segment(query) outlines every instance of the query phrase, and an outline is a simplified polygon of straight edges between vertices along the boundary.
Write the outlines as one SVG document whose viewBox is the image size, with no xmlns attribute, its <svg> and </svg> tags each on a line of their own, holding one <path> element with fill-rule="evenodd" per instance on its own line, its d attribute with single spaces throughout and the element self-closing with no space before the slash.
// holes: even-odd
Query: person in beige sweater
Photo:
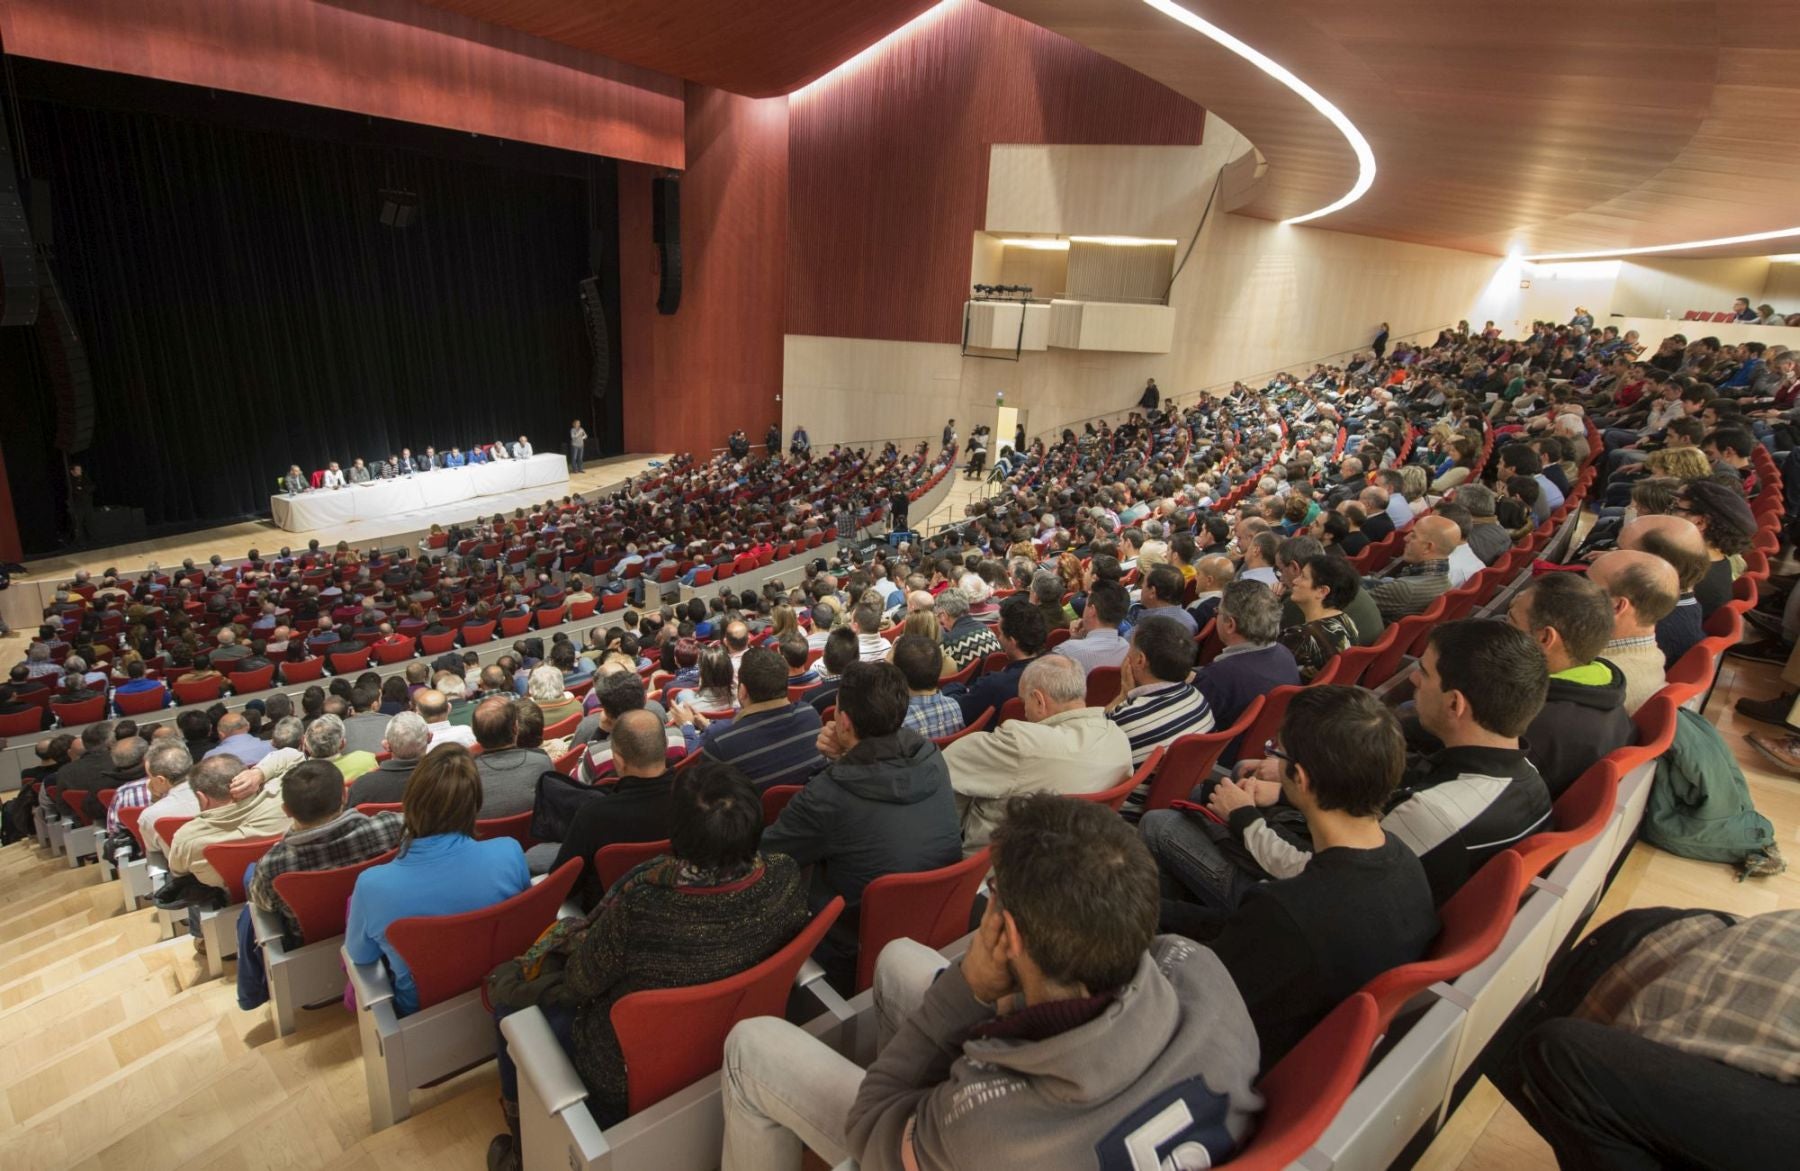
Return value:
<svg viewBox="0 0 1800 1171">
<path fill-rule="evenodd" d="M 244 800 L 232 801 L 231 782 L 246 769 L 243 760 L 225 753 L 203 759 L 187 777 L 200 806 L 199 814 L 175 834 L 168 847 L 167 856 L 171 875 L 191 874 L 196 881 L 210 887 L 223 889 L 224 881 L 204 856 L 204 847 L 221 842 L 281 835 L 291 825 L 280 800 L 258 785 Z"/>
<path fill-rule="evenodd" d="M 1012 719 L 994 731 L 965 736 L 943 749 L 961 819 L 965 852 L 972 853 L 988 843 L 1003 814 L 1005 801 L 1014 796 L 1038 792 L 1069 794 L 1103 791 L 1121 783 L 1133 772 L 1129 736 L 1098 707 L 1086 706 L 1086 676 L 1079 663 L 1051 654 L 1033 661 L 1020 676 L 1019 693 L 1025 709 L 1025 720 Z"/>
<path fill-rule="evenodd" d="M 1655 640 L 1656 624 L 1673 609 L 1680 594 L 1675 567 L 1661 558 L 1641 551 L 1617 550 L 1598 557 L 1589 568 L 1588 578 L 1605 590 L 1612 602 L 1614 620 L 1612 637 L 1600 654 L 1620 670 L 1626 681 L 1625 711 L 1632 713 L 1665 685 L 1664 655 Z"/>
</svg>

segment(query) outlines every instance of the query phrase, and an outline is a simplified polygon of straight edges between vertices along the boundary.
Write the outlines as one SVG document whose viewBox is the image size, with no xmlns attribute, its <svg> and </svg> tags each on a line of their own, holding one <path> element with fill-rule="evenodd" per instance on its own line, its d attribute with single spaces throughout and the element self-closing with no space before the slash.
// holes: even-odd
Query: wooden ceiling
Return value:
<svg viewBox="0 0 1800 1171">
<path fill-rule="evenodd" d="M 1607 0 L 1581 5 L 1558 0 L 1364 0 L 1343 4 L 1316 0 L 1177 0 L 1280 62 L 1340 107 L 1371 141 L 1379 169 L 1373 187 L 1360 202 L 1313 223 L 1318 227 L 1500 254 L 1517 245 L 1526 255 L 1637 247 L 1800 226 L 1800 1 L 1764 0 L 1748 7 L 1719 0 Z M 789 92 L 823 74 L 931 6 L 930 0 L 424 0 L 430 5 L 755 98 Z M 1356 161 L 1343 137 L 1304 101 L 1233 54 L 1137 0 L 986 0 L 995 6 L 1095 49 L 1189 97 L 1245 134 L 1269 164 L 1242 213 L 1277 220 L 1335 202 L 1355 182 Z M 1715 255 L 1795 251 L 1799 241 L 1710 250 Z"/>
<path fill-rule="evenodd" d="M 1305 0 L 1181 0 L 1187 7 L 1279 61 L 1342 109 L 1370 140 L 1379 167 L 1374 186 L 1360 202 L 1313 223 L 1319 227 L 1494 253 L 1518 244 L 1526 255 L 1646 246 L 1800 226 L 1800 29 L 1800 0 L 1774 0 L 1748 9 L 1710 0 L 1641 0 L 1578 5 L 1538 0 L 1491 4 L 1467 0 L 1366 0 L 1344 5 Z M 1356 163 L 1342 136 L 1300 99 L 1238 57 L 1137 0 L 989 0 L 996 6 L 1082 42 L 1203 104 L 1253 141 L 1270 166 L 1243 213 L 1280 219 L 1325 206 L 1350 189 Z M 1790 240 L 1693 254 L 1725 255 L 1793 250 Z"/>
<path fill-rule="evenodd" d="M 937 0 L 423 0 L 427 4 L 664 73 L 752 97 L 768 97 L 788 93 L 827 72 L 932 6 Z"/>
</svg>

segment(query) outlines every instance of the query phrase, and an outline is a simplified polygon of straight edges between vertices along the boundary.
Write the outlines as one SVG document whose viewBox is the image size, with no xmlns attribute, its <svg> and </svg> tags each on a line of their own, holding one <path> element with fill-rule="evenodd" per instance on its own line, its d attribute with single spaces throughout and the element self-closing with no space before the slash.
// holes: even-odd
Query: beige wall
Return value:
<svg viewBox="0 0 1800 1171">
<path fill-rule="evenodd" d="M 1667 315 L 1679 320 L 1688 309 L 1729 310 L 1735 297 L 1749 297 L 1753 305 L 1760 301 L 1769 277 L 1770 263 L 1765 257 L 1713 259 L 1668 259 L 1642 258 L 1623 262 L 1613 297 L 1612 312 L 1631 317 L 1661 318 Z"/>
</svg>

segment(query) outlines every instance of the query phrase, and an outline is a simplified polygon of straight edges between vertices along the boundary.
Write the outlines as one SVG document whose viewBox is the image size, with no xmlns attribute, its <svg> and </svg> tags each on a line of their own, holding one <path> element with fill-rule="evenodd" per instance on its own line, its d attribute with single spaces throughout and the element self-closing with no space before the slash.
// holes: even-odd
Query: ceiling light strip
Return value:
<svg viewBox="0 0 1800 1171">
<path fill-rule="evenodd" d="M 1582 252 L 1544 254 L 1521 257 L 1527 261 L 1552 261 L 1614 258 L 1744 244 L 1800 236 L 1800 226 L 1765 232 L 1644 247 Z"/>
<path fill-rule="evenodd" d="M 1207 37 L 1250 63 L 1298 95 L 1328 120 L 1347 140 L 1357 158 L 1359 173 L 1356 182 L 1347 193 L 1334 202 L 1316 210 L 1284 220 L 1284 224 L 1300 224 L 1329 215 L 1359 200 L 1371 187 L 1377 170 L 1373 151 L 1366 138 L 1341 110 L 1285 67 L 1258 50 L 1171 0 L 1141 0 L 1147 5 L 1185 26 Z"/>
</svg>

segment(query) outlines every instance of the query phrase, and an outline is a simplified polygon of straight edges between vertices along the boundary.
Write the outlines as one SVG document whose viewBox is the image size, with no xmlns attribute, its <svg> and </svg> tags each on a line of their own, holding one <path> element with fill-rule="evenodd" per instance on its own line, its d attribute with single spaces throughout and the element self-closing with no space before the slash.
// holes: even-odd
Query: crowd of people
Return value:
<svg viewBox="0 0 1800 1171">
<path fill-rule="evenodd" d="M 440 452 L 432 445 L 427 445 L 422 453 L 415 455 L 410 447 L 403 447 L 398 454 L 390 453 L 386 460 L 376 459 L 372 466 L 361 457 L 355 458 L 348 469 L 335 460 L 308 476 L 298 464 L 292 464 L 281 480 L 281 490 L 289 496 L 315 490 L 335 490 L 375 481 L 404 478 L 437 470 L 532 458 L 535 452 L 527 436 L 522 434 L 514 441 L 498 440 L 489 444 L 474 444 L 467 451 L 456 445 L 446 452 Z M 572 471 L 580 471 L 587 434 L 579 419 L 570 428 L 569 462 Z"/>
<path fill-rule="evenodd" d="M 1259 1077 L 1370 978 L 1425 955 L 1442 929 L 1441 909 L 1492 857 L 1553 826 L 1553 803 L 1614 748 L 1748 568 L 1757 482 L 1747 454 L 1800 393 L 1789 354 L 1694 343 L 1644 361 L 1632 336 L 1574 321 L 1513 340 L 1468 328 L 1182 406 L 1158 397 L 1124 418 L 1041 439 L 945 532 L 805 566 L 800 580 L 631 610 L 587 642 L 528 636 L 490 666 L 456 652 L 391 679 L 346 677 L 244 710 L 187 711 L 171 726 L 102 722 L 40 743 L 42 792 L 117 790 L 105 817 L 139 806 L 146 844 L 169 859 L 165 907 L 219 904 L 205 843 L 282 833 L 249 882 L 249 898 L 299 930 L 269 877 L 399 853 L 358 878 L 345 939 L 351 959 L 388 963 L 402 1013 L 418 1004 L 410 973 L 384 932 L 396 918 L 493 906 L 541 875 L 619 841 L 670 844 L 607 888 L 590 872 L 574 892 L 581 910 L 488 980 L 496 1016 L 539 1007 L 582 1077 L 602 1126 L 627 1116 L 625 1067 L 608 1010 L 629 991 L 710 982 L 768 958 L 835 898 L 847 907 L 814 955 L 841 991 L 871 962 L 881 1045 L 866 1071 L 782 1019 L 746 1020 L 729 1035 L 723 1069 L 726 1171 L 798 1168 L 802 1149 L 869 1168 L 1226 1163 L 1255 1130 Z M 1570 1166 L 1678 1164 L 1717 1147 L 1713 1109 L 1754 1100 L 1771 1152 L 1793 1135 L 1799 1050 L 1768 1018 L 1797 993 L 1793 915 L 1680 917 L 1682 936 L 1637 935 L 1606 953 L 1631 984 L 1606 1007 L 1546 1019 L 1499 1058 L 1523 1064 L 1505 1083 Z M 750 466 L 732 450 L 596 505 L 578 535 L 545 510 L 537 593 L 496 581 L 516 607 L 624 584 L 590 562 L 644 551 L 717 558 L 821 524 L 824 485 L 852 509 L 927 469 L 925 450 Z M 1483 575 L 1573 502 L 1597 504 L 1591 536 L 1492 615 L 1440 622 L 1389 694 L 1325 681 L 1334 660 Z M 911 940 L 859 957 L 857 915 L 872 881 L 950 866 L 985 850 L 990 873 L 966 953 L 954 962 Z M 467 582 L 501 563 L 452 551 L 428 588 L 421 568 L 350 563 L 351 629 L 387 622 L 386 599 L 431 612 L 486 599 Z M 1228 728 L 1279 693 L 1285 705 L 1272 738 L 1237 746 L 1177 804 L 1150 810 L 1143 768 L 1160 747 Z M 298 560 L 250 571 L 263 654 L 308 592 Z M 1705 829 L 1753 877 L 1785 865 L 1753 808 Z M 500 1039 L 505 1132 L 493 1140 L 490 1167 L 520 1160 L 517 1070 Z M 1629 995 L 1671 995 L 1689 1008 L 1679 1028 L 1623 1010 Z M 533 845 L 475 837 L 476 821 L 530 812 Z M 247 928 L 240 928 L 239 1003 L 264 996 Z M 1663 1069 L 1696 1096 L 1682 1111 L 1656 1109 Z M 1744 975 L 1742 941 L 1787 954 Z M 1137 776 L 1121 810 L 1078 798 L 1114 790 Z M 154 580 L 110 587 L 141 607 Z M 164 843 L 153 825 L 168 816 L 194 817 Z M 1583 992 L 1611 971 L 1555 979 Z M 450 541 L 502 539 L 498 524 Z M 20 665 L 28 685 L 48 656 Z"/>
</svg>

